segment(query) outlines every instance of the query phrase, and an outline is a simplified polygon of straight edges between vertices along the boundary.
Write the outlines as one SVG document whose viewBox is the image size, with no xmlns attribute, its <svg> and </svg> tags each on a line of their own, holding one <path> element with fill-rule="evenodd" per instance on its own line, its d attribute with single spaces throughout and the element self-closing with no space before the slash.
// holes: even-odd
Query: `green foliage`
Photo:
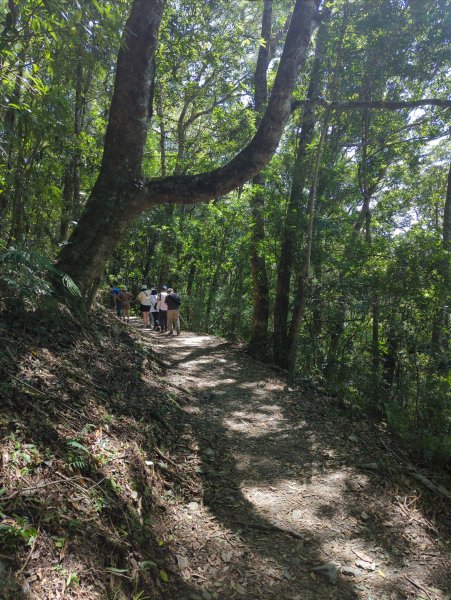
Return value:
<svg viewBox="0 0 451 600">
<path fill-rule="evenodd" d="M 29 525 L 27 518 L 22 516 L 15 516 L 12 518 L 0 513 L 0 545 L 11 551 L 14 551 L 18 545 L 25 543 L 27 545 L 32 545 L 38 535 L 38 531 Z"/>
<path fill-rule="evenodd" d="M 71 470 L 85 471 L 89 465 L 89 449 L 78 441 L 73 439 L 67 441 L 68 450 L 66 454 L 66 462 Z"/>
<path fill-rule="evenodd" d="M 0 281 L 13 297 L 19 297 L 28 308 L 33 308 L 38 297 L 55 295 L 56 290 L 52 280 L 59 281 L 71 296 L 80 297 L 80 290 L 69 276 L 55 268 L 51 261 L 46 257 L 37 253 L 11 248 L 0 254 Z"/>
</svg>

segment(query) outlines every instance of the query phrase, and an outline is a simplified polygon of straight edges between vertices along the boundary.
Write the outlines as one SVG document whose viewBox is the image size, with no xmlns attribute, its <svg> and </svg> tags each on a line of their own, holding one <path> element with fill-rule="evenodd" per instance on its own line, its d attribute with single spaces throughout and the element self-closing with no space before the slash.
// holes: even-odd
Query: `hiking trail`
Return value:
<svg viewBox="0 0 451 600">
<path fill-rule="evenodd" d="M 173 499 L 164 521 L 172 536 L 171 549 L 175 554 L 183 579 L 197 585 L 201 592 L 179 597 L 194 599 L 222 598 L 307 600 L 359 598 L 385 600 L 408 598 L 444 600 L 451 598 L 449 559 L 451 549 L 443 521 L 433 517 L 445 507 L 448 500 L 437 496 L 432 507 L 429 494 L 407 475 L 408 462 L 384 441 L 390 439 L 387 432 L 349 414 L 332 401 L 307 390 L 290 390 L 281 376 L 270 367 L 255 361 L 224 339 L 184 332 L 180 337 L 144 333 L 157 356 L 168 365 L 165 380 L 174 390 L 187 396 L 183 407 L 189 428 L 180 441 L 188 456 L 198 453 L 200 460 L 197 470 L 203 488 L 188 504 Z"/>
</svg>

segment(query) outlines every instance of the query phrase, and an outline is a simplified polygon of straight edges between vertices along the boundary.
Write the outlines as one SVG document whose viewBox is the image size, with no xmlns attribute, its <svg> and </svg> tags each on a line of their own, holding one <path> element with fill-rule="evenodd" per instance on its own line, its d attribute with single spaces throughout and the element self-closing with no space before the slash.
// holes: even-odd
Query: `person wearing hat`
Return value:
<svg viewBox="0 0 451 600">
<path fill-rule="evenodd" d="M 167 331 L 167 313 L 168 307 L 166 303 L 167 291 L 167 286 L 163 284 L 162 289 L 159 295 L 159 316 L 160 332 L 163 333 Z"/>
<path fill-rule="evenodd" d="M 140 303 L 140 310 L 142 315 L 143 321 L 145 327 L 150 327 L 150 321 L 151 299 L 151 291 L 148 290 L 147 285 L 143 284 L 137 297 L 137 298 Z"/>
</svg>

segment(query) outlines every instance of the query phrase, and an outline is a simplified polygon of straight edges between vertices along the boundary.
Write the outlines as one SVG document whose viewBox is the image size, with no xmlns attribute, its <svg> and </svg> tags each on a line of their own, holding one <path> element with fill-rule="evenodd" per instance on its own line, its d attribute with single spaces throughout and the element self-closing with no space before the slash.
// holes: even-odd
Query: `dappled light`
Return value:
<svg viewBox="0 0 451 600">
<path fill-rule="evenodd" d="M 288 391 L 285 384 L 267 369 L 218 340 L 209 339 L 203 349 L 197 335 L 185 334 L 180 342 L 155 339 L 155 345 L 174 360 L 167 376 L 196 397 L 199 410 L 185 408 L 197 434 L 204 482 L 203 505 L 194 513 L 177 512 L 177 530 L 198 526 L 206 537 L 202 556 L 227 556 L 226 565 L 238 564 L 240 593 L 249 598 L 358 598 L 404 598 L 422 587 L 439 599 L 446 598 L 447 578 L 440 559 L 430 560 L 430 550 L 433 546 L 439 557 L 444 538 L 425 521 L 414 516 L 411 507 L 404 513 L 399 498 L 410 493 L 406 481 L 387 478 L 383 465 L 396 469 L 396 460 L 378 447 L 377 432 L 364 422 L 355 424 L 322 398 Z M 226 592 L 227 570 L 216 574 L 217 586 L 227 598 L 233 591 Z M 209 579 L 214 560 L 200 566 L 200 574 Z M 214 524 L 214 543 L 204 521 Z M 380 468 L 371 471 L 373 461 L 383 459 Z M 234 376 L 232 382 L 225 376 L 231 368 Z"/>
</svg>

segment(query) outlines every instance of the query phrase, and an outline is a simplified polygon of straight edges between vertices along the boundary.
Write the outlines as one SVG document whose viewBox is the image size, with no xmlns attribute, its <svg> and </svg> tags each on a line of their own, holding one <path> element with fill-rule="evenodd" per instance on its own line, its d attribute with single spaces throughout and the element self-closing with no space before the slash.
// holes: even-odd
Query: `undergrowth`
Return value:
<svg viewBox="0 0 451 600">
<path fill-rule="evenodd" d="M 0 332 L 3 350 L 0 356 L 2 408 L 0 416 L 1 475 L 0 486 L 0 598 L 52 598 L 63 592 L 67 598 L 113 598 L 117 599 L 178 597 L 174 590 L 187 587 L 179 578 L 164 538 L 165 497 L 169 489 L 175 497 L 184 497 L 187 492 L 183 483 L 190 480 L 190 471 L 172 467 L 160 458 L 170 452 L 183 430 L 178 413 L 181 400 L 174 401 L 159 377 L 160 372 L 146 348 L 130 337 L 124 324 L 111 320 L 100 308 L 82 323 L 64 306 L 53 302 L 51 311 L 44 305 L 19 315 L 3 310 L 0 320 Z"/>
</svg>

